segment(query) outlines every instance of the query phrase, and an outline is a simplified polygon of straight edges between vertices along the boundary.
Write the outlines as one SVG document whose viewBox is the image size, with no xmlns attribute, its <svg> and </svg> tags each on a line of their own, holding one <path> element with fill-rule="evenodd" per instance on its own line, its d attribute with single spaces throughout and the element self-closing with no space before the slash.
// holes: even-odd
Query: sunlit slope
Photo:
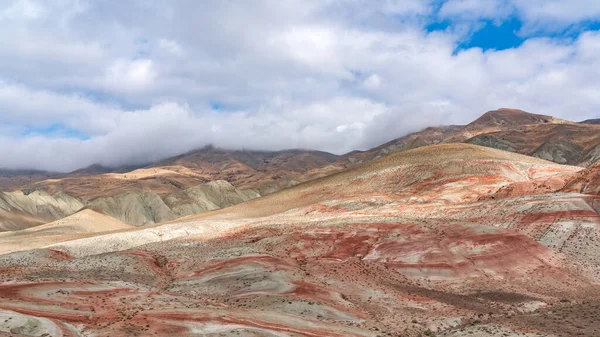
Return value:
<svg viewBox="0 0 600 337">
<path fill-rule="evenodd" d="M 428 146 L 393 154 L 337 174 L 307 182 L 285 190 L 220 211 L 198 215 L 199 217 L 210 216 L 228 217 L 243 216 L 264 216 L 311 204 L 320 201 L 344 196 L 376 193 L 385 194 L 394 194 L 412 202 L 438 202 L 438 203 L 475 201 L 483 196 L 494 193 L 501 187 L 508 184 L 571 174 L 582 168 L 560 165 L 536 158 L 500 150 L 468 144 L 459 143 Z"/>
<path fill-rule="evenodd" d="M 3 253 L 12 251 L 39 248 L 52 244 L 95 235 L 95 234 L 119 230 L 127 230 L 135 227 L 124 223 L 107 215 L 99 213 L 90 209 L 85 209 L 74 214 L 53 222 L 29 228 L 19 231 L 0 233 L 0 253 Z"/>
</svg>

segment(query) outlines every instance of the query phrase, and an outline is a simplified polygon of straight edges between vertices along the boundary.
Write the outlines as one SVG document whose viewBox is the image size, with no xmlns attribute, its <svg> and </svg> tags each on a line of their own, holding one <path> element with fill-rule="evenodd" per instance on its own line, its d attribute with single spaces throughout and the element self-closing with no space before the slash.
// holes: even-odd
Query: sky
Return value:
<svg viewBox="0 0 600 337">
<path fill-rule="evenodd" d="M 594 0 L 257 0 L 0 0 L 0 167 L 12 169 L 38 169 L 64 172 L 94 164 L 109 166 L 140 164 L 175 155 L 209 144 L 224 148 L 275 150 L 293 148 L 316 149 L 340 154 L 354 150 L 364 150 L 428 126 L 467 123 L 489 110 L 507 107 L 579 121 L 600 116 L 600 1 Z"/>
</svg>

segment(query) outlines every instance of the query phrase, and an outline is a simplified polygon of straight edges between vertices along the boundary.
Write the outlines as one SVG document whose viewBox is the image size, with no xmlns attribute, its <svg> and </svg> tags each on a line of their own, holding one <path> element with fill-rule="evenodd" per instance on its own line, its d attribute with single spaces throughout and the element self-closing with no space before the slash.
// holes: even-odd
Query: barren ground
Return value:
<svg viewBox="0 0 600 337">
<path fill-rule="evenodd" d="M 392 155 L 349 171 L 313 181 L 235 206 L 155 226 L 116 231 L 47 241 L 48 245 L 34 250 L 13 249 L 0 257 L 0 330 L 7 336 L 457 336 L 600 336 L 600 262 L 598 197 L 594 170 L 556 164 L 511 153 L 464 144 L 427 147 Z"/>
</svg>

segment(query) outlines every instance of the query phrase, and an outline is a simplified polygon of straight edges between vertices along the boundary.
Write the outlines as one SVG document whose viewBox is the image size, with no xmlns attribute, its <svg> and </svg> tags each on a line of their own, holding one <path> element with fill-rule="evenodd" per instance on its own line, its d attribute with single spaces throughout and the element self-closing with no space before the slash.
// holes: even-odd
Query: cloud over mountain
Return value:
<svg viewBox="0 0 600 337">
<path fill-rule="evenodd" d="M 94 163 L 117 165 L 145 162 L 184 152 L 210 143 L 229 148 L 275 149 L 304 147 L 340 153 L 370 147 L 428 125 L 468 122 L 487 110 L 505 106 L 577 120 L 597 117 L 600 104 L 597 79 L 600 74 L 600 33 L 594 29 L 600 17 L 600 6 L 594 1 L 569 1 L 541 0 L 522 2 L 504 0 L 394 1 L 331 0 L 323 1 L 179 1 L 175 2 L 62 0 L 52 2 L 17 0 L 0 4 L 0 161 L 4 167 L 70 170 Z M 478 46 L 461 47 L 476 33 L 510 20 L 518 21 L 520 28 L 513 32 L 524 42 L 501 50 Z"/>
</svg>

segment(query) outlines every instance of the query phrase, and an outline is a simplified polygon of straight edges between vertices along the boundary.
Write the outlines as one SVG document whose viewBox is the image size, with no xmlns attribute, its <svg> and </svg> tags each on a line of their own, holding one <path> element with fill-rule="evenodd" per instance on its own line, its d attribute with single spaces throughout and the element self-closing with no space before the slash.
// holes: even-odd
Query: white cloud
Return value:
<svg viewBox="0 0 600 337">
<path fill-rule="evenodd" d="M 159 42 L 159 47 L 174 55 L 180 56 L 183 54 L 183 50 L 181 46 L 175 41 L 166 39 L 160 39 Z"/>
<path fill-rule="evenodd" d="M 571 0 L 567 1 L 557 0 L 541 0 L 519 1 L 513 0 L 515 5 L 523 14 L 525 18 L 531 24 L 544 25 L 548 23 L 554 24 L 556 23 L 563 24 L 574 23 L 581 20 L 597 20 L 600 15 L 600 2 L 593 0 Z"/>
<path fill-rule="evenodd" d="M 293 102 L 273 102 L 264 106 L 258 112 L 240 111 L 224 114 L 206 110 L 199 115 L 187 106 L 169 102 L 158 104 L 143 110 L 121 111 L 114 116 L 114 123 L 108 132 L 84 140 L 36 135 L 16 141 L 16 137 L 0 136 L 0 144 L 5 150 L 0 153 L 0 160 L 10 168 L 41 167 L 51 170 L 67 171 L 95 163 L 115 166 L 133 163 L 143 163 L 171 156 L 196 148 L 201 144 L 216 144 L 228 148 L 265 149 L 270 150 L 281 149 L 282 145 L 294 148 L 319 148 L 330 151 L 348 151 L 362 146 L 368 139 L 363 129 L 377 117 L 389 110 L 386 106 L 366 100 L 343 97 L 337 97 L 329 101 L 319 102 L 309 106 Z M 347 123 L 344 128 L 339 128 L 339 123 Z M 330 136 L 338 132 L 337 138 Z"/>
<path fill-rule="evenodd" d="M 107 68 L 103 81 L 103 85 L 110 91 L 137 92 L 152 89 L 154 83 L 158 76 L 155 64 L 151 59 L 137 59 L 132 61 L 118 60 L 113 63 Z"/>
<path fill-rule="evenodd" d="M 380 88 L 381 84 L 381 77 L 376 74 L 372 74 L 363 82 L 363 86 L 368 89 L 371 90 L 376 90 Z"/>
<path fill-rule="evenodd" d="M 19 0 L 15 1 L 1 11 L 0 18 L 17 20 L 21 19 L 30 20 L 37 19 L 45 15 L 45 11 L 43 7 L 40 3 L 30 0 Z"/>
<path fill-rule="evenodd" d="M 413 15 L 420 14 L 422 15 L 430 13 L 432 9 L 431 4 L 432 1 L 415 0 L 384 0 L 382 3 L 382 11 L 388 14 L 397 15 Z M 369 5 L 368 2 L 363 5 Z"/>
<path fill-rule="evenodd" d="M 41 90 L 32 90 L 23 85 L 5 82 L 0 80 L 0 106 L 2 110 L 0 117 L 0 123 L 9 123 L 13 125 L 27 127 L 31 126 L 38 127 L 46 125 L 62 124 L 92 134 L 107 132 L 115 127 L 114 120 L 122 111 L 114 107 L 95 103 L 89 98 L 76 94 L 62 94 Z"/>
<path fill-rule="evenodd" d="M 461 17 L 467 19 L 497 19 L 505 17 L 510 14 L 513 9 L 512 4 L 503 0 L 449 0 L 441 6 L 439 14 L 444 18 Z"/>
<path fill-rule="evenodd" d="M 300 27 L 293 27 L 274 38 L 271 43 L 277 47 L 283 52 L 288 54 L 291 58 L 299 63 L 304 64 L 310 67 L 315 67 L 322 71 L 328 72 L 330 71 L 338 73 L 343 72 L 343 69 L 332 69 L 335 67 L 340 55 L 336 54 L 339 49 L 336 47 L 339 37 L 334 30 L 328 27 L 318 26 L 304 26 Z"/>
<path fill-rule="evenodd" d="M 600 74 L 600 34 L 587 32 L 574 39 L 530 38 L 518 48 L 496 51 L 474 48 L 456 53 L 455 48 L 468 31 L 460 25 L 475 27 L 481 19 L 500 20 L 515 12 L 523 18 L 526 29 L 542 32 L 599 16 L 593 4 L 576 1 L 562 12 L 565 2 L 545 1 L 536 3 L 542 10 L 536 13 L 533 2 L 448 0 L 435 15 L 435 1 L 364 0 L 254 1 L 222 1 L 132 2 L 111 0 L 96 2 L 69 0 L 41 3 L 40 12 L 22 9 L 28 1 L 13 1 L 0 8 L 0 126 L 0 161 L 5 166 L 68 170 L 95 163 L 114 165 L 159 159 L 211 143 L 230 148 L 248 147 L 253 149 L 312 148 L 340 153 L 356 149 L 366 149 L 428 125 L 469 122 L 488 109 L 514 107 L 576 120 L 596 117 L 600 104 L 596 80 Z M 39 134 L 19 135 L 30 127 L 41 128 L 51 125 L 63 125 L 90 136 L 87 140 Z M 436 15 L 458 23 L 445 32 L 426 32 L 425 25 Z M 6 9 L 19 8 L 7 20 Z M 587 12 L 580 10 L 584 4 L 590 6 Z"/>
</svg>

